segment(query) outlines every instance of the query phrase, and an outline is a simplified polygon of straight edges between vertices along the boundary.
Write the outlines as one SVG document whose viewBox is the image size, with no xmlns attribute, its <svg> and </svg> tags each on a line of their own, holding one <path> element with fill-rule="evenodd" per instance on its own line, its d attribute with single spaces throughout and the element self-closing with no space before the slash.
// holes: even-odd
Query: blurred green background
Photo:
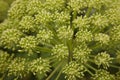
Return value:
<svg viewBox="0 0 120 80">
<path fill-rule="evenodd" d="M 7 12 L 11 4 L 14 0 L 0 0 L 0 24 L 7 16 Z"/>
</svg>

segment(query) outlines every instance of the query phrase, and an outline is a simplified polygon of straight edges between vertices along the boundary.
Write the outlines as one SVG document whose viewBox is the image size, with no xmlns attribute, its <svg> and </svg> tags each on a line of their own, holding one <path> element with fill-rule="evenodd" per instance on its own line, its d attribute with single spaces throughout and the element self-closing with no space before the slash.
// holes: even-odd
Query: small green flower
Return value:
<svg viewBox="0 0 120 80">
<path fill-rule="evenodd" d="M 35 32 L 37 30 L 37 26 L 35 25 L 33 24 L 35 24 L 34 17 L 30 16 L 24 16 L 20 22 L 19 25 L 20 25 L 19 28 L 22 32 L 30 33 L 31 32 Z"/>
<path fill-rule="evenodd" d="M 66 65 L 63 69 L 63 73 L 67 76 L 64 77 L 68 79 L 66 80 L 77 80 L 77 78 L 82 78 L 84 75 L 85 69 L 83 65 L 80 65 L 75 62 L 70 62 L 70 63 Z"/>
<path fill-rule="evenodd" d="M 35 73 L 40 73 L 40 75 L 44 74 L 45 76 L 47 71 L 48 73 L 50 70 L 50 64 L 49 66 L 50 62 L 48 60 L 44 59 L 43 60 L 40 56 L 40 58 L 36 59 L 31 62 L 29 62 L 31 63 L 27 65 L 29 65 L 29 69 L 28 67 L 29 71 L 30 71 L 35 75 L 37 74 Z"/>
<path fill-rule="evenodd" d="M 43 6 L 41 1 L 39 0 L 29 0 L 26 7 L 26 11 L 29 15 L 33 15 L 38 13 L 39 11 L 39 9 L 40 11 Z"/>
<path fill-rule="evenodd" d="M 59 10 L 60 11 L 64 9 L 65 4 L 65 0 L 46 0 L 45 6 L 45 10 L 46 9 L 53 11 Z"/>
<path fill-rule="evenodd" d="M 28 72 L 27 67 L 26 64 L 27 66 L 26 60 L 27 59 L 23 58 L 17 57 L 19 58 L 16 58 L 13 60 L 12 61 L 9 65 L 8 68 L 8 76 L 15 75 L 13 76 L 22 78 L 26 76 L 27 73 L 28 75 L 29 71 Z"/>
<path fill-rule="evenodd" d="M 24 51 L 28 52 L 28 55 L 33 54 L 33 50 L 36 48 L 38 43 L 35 37 L 33 36 L 27 36 L 23 38 L 22 37 L 19 43 L 20 47 L 23 48 Z"/>
<path fill-rule="evenodd" d="M 120 25 L 116 26 L 114 26 L 113 29 L 112 28 L 110 35 L 111 33 L 111 39 L 116 42 L 119 42 L 120 40 Z"/>
<path fill-rule="evenodd" d="M 18 0 L 14 2 L 11 6 L 11 7 L 8 12 L 8 16 L 12 19 L 21 19 L 26 13 L 26 1 L 22 0 Z"/>
<path fill-rule="evenodd" d="M 11 55 L 6 52 L 0 50 L 0 73 L 3 73 L 7 71 L 8 69 L 8 67 L 13 57 L 13 55 L 9 56 Z"/>
<path fill-rule="evenodd" d="M 59 38 L 59 39 L 64 40 L 71 40 L 73 36 L 73 32 L 71 28 L 66 26 L 62 26 L 64 27 L 61 27 L 57 30 L 58 34 L 57 34 Z"/>
<path fill-rule="evenodd" d="M 79 46 L 76 48 L 74 48 L 73 54 L 74 52 L 73 57 L 73 58 L 79 62 L 84 64 L 88 61 L 90 53 L 91 53 L 91 49 L 87 48 L 88 47 Z"/>
<path fill-rule="evenodd" d="M 44 30 L 39 30 L 39 31 L 37 35 L 37 40 L 42 44 L 47 43 L 51 43 L 49 42 L 53 39 L 53 35 L 52 31 L 43 29 Z"/>
<path fill-rule="evenodd" d="M 59 59 L 57 60 L 61 60 L 60 61 L 65 58 L 67 58 L 69 53 L 68 54 L 68 50 L 67 46 L 66 46 L 63 44 L 58 44 L 60 45 L 56 45 L 53 47 L 51 55 L 55 56 L 55 57 Z"/>
<path fill-rule="evenodd" d="M 23 33 L 16 29 L 8 29 L 2 32 L 0 40 L 1 40 L 1 44 L 5 47 L 4 48 L 15 50 L 18 46 L 18 42 L 19 44 L 20 39 L 23 35 Z"/>
<path fill-rule="evenodd" d="M 60 26 L 64 25 L 69 24 L 70 16 L 68 11 L 64 11 L 60 12 L 59 11 L 55 11 L 54 14 L 54 20 L 55 24 Z"/>
<path fill-rule="evenodd" d="M 99 42 L 100 43 L 102 44 L 100 45 L 106 44 L 104 45 L 108 45 L 110 40 L 110 36 L 106 34 L 100 33 L 96 34 L 95 33 L 94 40 Z"/>
<path fill-rule="evenodd" d="M 83 30 L 86 29 L 88 29 L 90 26 L 89 22 L 90 24 L 90 18 L 87 18 L 86 15 L 83 19 L 83 17 L 76 17 L 78 18 L 74 20 L 73 23 L 74 23 L 76 28 L 78 27 L 80 31 L 82 28 Z"/>
<path fill-rule="evenodd" d="M 98 55 L 96 55 L 94 60 L 95 62 L 95 64 L 99 65 L 97 66 L 101 66 L 101 65 L 105 68 L 109 67 L 109 64 L 113 62 L 110 60 L 114 59 L 110 57 L 110 55 L 105 52 L 101 52 L 102 53 L 98 53 Z"/>
<path fill-rule="evenodd" d="M 73 9 L 74 11 L 78 11 L 83 8 L 86 7 L 87 7 L 87 2 L 83 0 L 70 0 L 68 3 L 69 7 Z"/>
<path fill-rule="evenodd" d="M 93 28 L 104 29 L 107 25 L 108 27 L 109 21 L 106 16 L 107 15 L 95 14 L 91 16 L 91 22 L 95 27 Z"/>
<path fill-rule="evenodd" d="M 39 11 L 37 15 L 35 15 L 35 23 L 37 24 L 41 24 L 45 25 L 52 21 L 53 15 L 54 14 L 50 14 L 52 13 L 48 11 L 43 9 L 44 10 Z"/>
<path fill-rule="evenodd" d="M 101 70 L 97 70 L 96 74 L 93 74 L 95 75 L 91 78 L 94 80 L 116 80 L 115 77 L 115 76 L 104 70 L 100 69 Z"/>
<path fill-rule="evenodd" d="M 93 36 L 91 32 L 87 30 L 81 30 L 77 32 L 76 35 L 76 41 L 79 42 L 89 42 L 93 40 Z"/>
</svg>

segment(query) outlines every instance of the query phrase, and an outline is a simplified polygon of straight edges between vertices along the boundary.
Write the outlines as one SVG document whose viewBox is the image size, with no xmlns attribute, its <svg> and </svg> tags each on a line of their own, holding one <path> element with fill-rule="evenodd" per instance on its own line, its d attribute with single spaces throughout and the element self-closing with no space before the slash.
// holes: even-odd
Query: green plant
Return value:
<svg viewBox="0 0 120 80">
<path fill-rule="evenodd" d="M 11 6 L 8 12 L 8 18 L 4 22 L 0 24 L 0 53 L 0 74 L 2 80 L 30 80 L 89 80 L 119 80 L 120 73 L 119 69 L 120 69 L 120 24 L 120 0 L 16 0 Z"/>
</svg>

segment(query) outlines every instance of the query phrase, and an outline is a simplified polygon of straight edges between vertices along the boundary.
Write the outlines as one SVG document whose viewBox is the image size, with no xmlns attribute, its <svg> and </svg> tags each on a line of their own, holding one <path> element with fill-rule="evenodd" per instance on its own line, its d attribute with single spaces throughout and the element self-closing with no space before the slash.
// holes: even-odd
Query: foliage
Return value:
<svg viewBox="0 0 120 80">
<path fill-rule="evenodd" d="M 2 23 L 0 25 L 0 76 L 2 80 L 119 80 L 120 76 L 120 46 L 120 0 L 17 0 L 12 3 L 11 7 L 8 12 L 8 16 L 6 20 Z"/>
</svg>

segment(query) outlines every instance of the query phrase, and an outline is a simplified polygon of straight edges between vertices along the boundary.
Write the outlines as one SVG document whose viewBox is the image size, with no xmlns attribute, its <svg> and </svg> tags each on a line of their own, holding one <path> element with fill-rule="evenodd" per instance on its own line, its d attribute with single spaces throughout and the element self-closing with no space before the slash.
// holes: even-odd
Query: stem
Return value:
<svg viewBox="0 0 120 80">
<path fill-rule="evenodd" d="M 50 56 L 44 59 L 52 60 L 50 59 L 55 59 L 57 57 L 53 56 Z"/>
<path fill-rule="evenodd" d="M 55 80 L 58 80 L 62 72 L 62 69 L 58 74 Z"/>
<path fill-rule="evenodd" d="M 86 15 L 86 17 L 89 17 L 91 13 L 92 7 L 91 7 L 89 8 L 88 9 Z"/>
<path fill-rule="evenodd" d="M 68 63 L 72 61 L 73 57 L 73 38 L 69 41 L 68 42 L 69 54 L 68 59 Z M 77 18 L 77 11 L 75 11 L 73 12 L 71 8 L 70 17 L 71 15 L 70 20 L 70 26 L 74 32 L 73 20 Z"/>
<path fill-rule="evenodd" d="M 68 46 L 69 54 L 68 59 L 68 63 L 72 61 L 73 57 L 73 49 L 72 40 L 70 41 L 68 41 Z"/>
<path fill-rule="evenodd" d="M 40 42 L 42 43 L 46 46 L 50 47 L 51 48 L 54 46 L 52 45 L 44 42 Z"/>
<path fill-rule="evenodd" d="M 95 61 L 90 59 L 87 61 L 94 63 L 95 65 Z"/>
<path fill-rule="evenodd" d="M 51 49 L 44 47 L 38 47 L 35 49 L 42 52 L 46 52 L 51 53 L 52 52 Z"/>
<path fill-rule="evenodd" d="M 91 45 L 91 49 L 95 50 L 96 49 L 101 47 L 101 45 L 102 44 L 98 43 L 96 44 L 92 46 Z"/>
<path fill-rule="evenodd" d="M 54 69 L 54 70 L 47 78 L 46 80 L 50 80 L 50 79 L 55 73 L 61 65 L 63 61 Z"/>
<path fill-rule="evenodd" d="M 87 72 L 92 76 L 95 75 L 88 69 L 87 68 Z"/>
<path fill-rule="evenodd" d="M 96 71 L 98 70 L 93 67 L 87 64 L 86 65 L 87 67 L 95 71 Z"/>
<path fill-rule="evenodd" d="M 115 65 L 110 64 L 111 67 L 115 68 L 120 69 L 120 67 Z"/>
<path fill-rule="evenodd" d="M 57 64 L 58 66 L 59 62 L 59 61 L 56 62 L 51 65 L 54 67 L 56 67 Z"/>
</svg>

